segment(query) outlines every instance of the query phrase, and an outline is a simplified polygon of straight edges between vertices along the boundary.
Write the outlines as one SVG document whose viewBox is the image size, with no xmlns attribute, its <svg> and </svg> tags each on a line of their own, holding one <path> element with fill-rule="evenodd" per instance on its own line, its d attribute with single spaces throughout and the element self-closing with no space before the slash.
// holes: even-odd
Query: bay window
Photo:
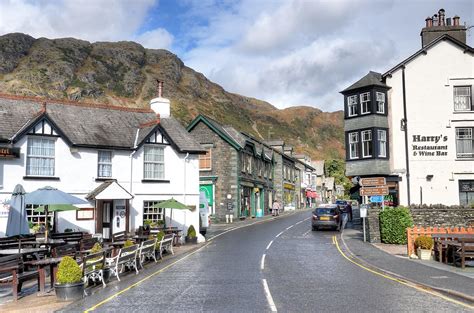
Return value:
<svg viewBox="0 0 474 313">
<path fill-rule="evenodd" d="M 372 155 L 372 132 L 371 130 L 361 131 L 362 147 L 362 157 L 364 158 L 371 157 Z"/>
<path fill-rule="evenodd" d="M 377 109 L 377 113 L 384 114 L 385 112 L 385 94 L 380 92 L 376 92 L 376 97 Z"/>
<path fill-rule="evenodd" d="M 361 114 L 367 114 L 371 112 L 370 107 L 370 92 L 365 92 L 367 93 L 363 93 L 360 95 L 361 109 Z"/>
<path fill-rule="evenodd" d="M 357 95 L 352 95 L 354 96 L 349 96 L 347 99 L 347 107 L 348 115 L 349 117 L 357 115 Z"/>
<path fill-rule="evenodd" d="M 348 139 L 349 145 L 349 155 L 350 159 L 354 159 L 359 158 L 359 134 L 356 132 L 352 132 L 354 133 L 349 133 L 349 141 Z"/>
<path fill-rule="evenodd" d="M 378 156 L 381 157 L 386 157 L 387 155 L 387 149 L 386 130 L 377 130 L 378 149 Z"/>
</svg>

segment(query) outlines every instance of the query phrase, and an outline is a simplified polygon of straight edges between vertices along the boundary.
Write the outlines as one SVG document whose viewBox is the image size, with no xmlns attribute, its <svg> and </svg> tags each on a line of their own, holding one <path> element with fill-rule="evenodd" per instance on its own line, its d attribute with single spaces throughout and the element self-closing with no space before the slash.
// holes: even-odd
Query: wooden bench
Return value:
<svg viewBox="0 0 474 313">
<path fill-rule="evenodd" d="M 112 274 L 116 276 L 119 281 L 120 281 L 119 275 L 125 267 L 134 268 L 137 274 L 139 273 L 138 270 L 137 263 L 138 245 L 133 245 L 129 247 L 121 248 L 115 257 L 106 258 L 106 264 L 111 270 Z"/>
<path fill-rule="evenodd" d="M 67 244 L 59 246 L 58 246 L 53 249 L 52 252 L 52 256 L 56 258 L 59 257 L 67 256 L 71 256 L 72 258 L 76 259 L 77 255 L 77 245 L 75 244 Z"/>
<path fill-rule="evenodd" d="M 141 243 L 138 253 L 138 255 L 140 263 L 141 268 L 143 268 L 143 264 L 146 258 L 153 259 L 154 259 L 155 263 L 157 262 L 156 256 L 155 253 L 155 247 L 157 239 L 155 238 L 153 239 L 147 240 Z"/>
<path fill-rule="evenodd" d="M 96 253 L 86 255 L 82 257 L 81 268 L 82 266 L 82 273 L 83 279 L 85 284 L 88 284 L 89 280 L 102 282 L 104 289 L 106 286 L 104 278 L 103 271 L 105 267 L 105 251 L 101 251 Z"/>
<path fill-rule="evenodd" d="M 99 239 L 97 237 L 94 237 L 90 238 L 82 239 L 79 244 L 79 250 L 78 252 L 81 257 L 86 254 L 89 253 L 96 243 L 99 243 Z"/>
<path fill-rule="evenodd" d="M 18 293 L 21 292 L 21 289 L 23 282 L 36 278 L 38 281 L 38 291 L 40 285 L 38 272 L 37 270 L 31 271 L 26 271 L 24 267 L 23 260 L 22 256 L 19 254 L 4 257 L 0 257 L 0 284 L 3 285 L 4 284 L 13 286 L 12 287 L 14 301 L 18 301 Z"/>
<path fill-rule="evenodd" d="M 173 247 L 174 235 L 175 237 L 174 233 L 170 233 L 172 234 L 168 234 L 164 235 L 160 243 L 159 247 L 159 251 L 160 259 L 162 259 L 163 251 L 171 252 L 173 256 L 174 254 Z"/>
<path fill-rule="evenodd" d="M 123 231 L 119 232 L 112 234 L 112 242 L 123 241 L 125 241 L 130 238 L 129 237 L 128 233 L 126 231 Z"/>
<path fill-rule="evenodd" d="M 474 260 L 474 237 L 470 238 L 459 238 L 456 244 L 450 244 L 448 245 L 453 247 L 452 251 L 453 255 L 453 263 L 455 266 L 457 262 L 460 262 L 461 268 L 465 269 L 465 265 L 466 259 Z"/>
</svg>

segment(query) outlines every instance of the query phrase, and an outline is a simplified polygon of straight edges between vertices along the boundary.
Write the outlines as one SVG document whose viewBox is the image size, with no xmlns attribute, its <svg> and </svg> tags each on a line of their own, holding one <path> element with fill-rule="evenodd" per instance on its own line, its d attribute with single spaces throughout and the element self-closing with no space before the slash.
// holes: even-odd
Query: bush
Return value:
<svg viewBox="0 0 474 313">
<path fill-rule="evenodd" d="M 429 236 L 420 236 L 415 239 L 415 246 L 418 248 L 422 249 L 431 250 L 433 246 L 433 239 Z"/>
<path fill-rule="evenodd" d="M 82 278 L 82 271 L 78 264 L 73 258 L 69 256 L 65 256 L 59 264 L 57 274 L 57 280 L 58 284 L 71 284 L 81 282 Z"/>
<path fill-rule="evenodd" d="M 133 246 L 134 244 L 134 242 L 132 240 L 128 239 L 127 239 L 124 244 L 125 249 L 127 247 Z"/>
<path fill-rule="evenodd" d="M 191 225 L 188 229 L 187 233 L 187 237 L 190 238 L 194 238 L 196 237 L 196 233 L 195 229 L 193 225 Z"/>
<path fill-rule="evenodd" d="M 101 252 L 102 250 L 102 245 L 101 247 L 100 243 L 96 242 L 92 248 L 91 249 L 91 254 Z"/>
<path fill-rule="evenodd" d="M 379 216 L 380 220 L 380 226 L 381 238 L 382 242 L 386 243 L 395 244 L 406 244 L 407 242 L 406 228 L 413 226 L 413 221 L 412 217 L 408 208 L 402 206 L 394 208 L 386 208 L 385 210 L 381 211 Z"/>
</svg>

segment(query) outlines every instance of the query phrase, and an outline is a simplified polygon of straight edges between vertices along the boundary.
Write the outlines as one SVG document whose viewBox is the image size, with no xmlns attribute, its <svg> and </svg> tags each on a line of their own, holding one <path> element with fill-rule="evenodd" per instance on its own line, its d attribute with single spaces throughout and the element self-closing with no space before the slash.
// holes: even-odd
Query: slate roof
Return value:
<svg viewBox="0 0 474 313">
<path fill-rule="evenodd" d="M 173 117 L 160 119 L 158 124 L 156 113 L 148 109 L 136 109 L 112 107 L 37 99 L 23 98 L 12 96 L 0 95 L 0 142 L 8 142 L 17 140 L 21 135 L 39 119 L 45 117 L 55 124 L 66 141 L 75 146 L 106 147 L 121 149 L 133 149 L 136 141 L 137 130 L 139 128 L 138 145 L 156 128 L 162 130 L 167 134 L 174 145 L 179 152 L 193 152 L 200 153 L 206 151 L 187 132 Z M 46 110 L 44 111 L 43 103 L 46 103 Z"/>
<path fill-rule="evenodd" d="M 382 74 L 376 72 L 370 71 L 369 73 L 353 84 L 342 91 L 340 92 L 343 93 L 357 89 L 370 86 L 378 86 L 382 87 L 389 88 L 386 84 L 382 82 Z"/>
</svg>

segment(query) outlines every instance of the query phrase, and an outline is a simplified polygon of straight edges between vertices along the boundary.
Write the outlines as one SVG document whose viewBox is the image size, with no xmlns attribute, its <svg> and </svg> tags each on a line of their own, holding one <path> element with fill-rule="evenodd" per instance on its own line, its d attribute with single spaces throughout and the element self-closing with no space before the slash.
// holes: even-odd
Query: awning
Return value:
<svg viewBox="0 0 474 313">
<path fill-rule="evenodd" d="M 114 180 L 109 180 L 111 181 L 106 181 L 100 185 L 92 191 L 86 196 L 86 199 L 91 200 L 115 200 L 128 199 L 132 199 L 133 197 L 129 192 Z"/>
</svg>

